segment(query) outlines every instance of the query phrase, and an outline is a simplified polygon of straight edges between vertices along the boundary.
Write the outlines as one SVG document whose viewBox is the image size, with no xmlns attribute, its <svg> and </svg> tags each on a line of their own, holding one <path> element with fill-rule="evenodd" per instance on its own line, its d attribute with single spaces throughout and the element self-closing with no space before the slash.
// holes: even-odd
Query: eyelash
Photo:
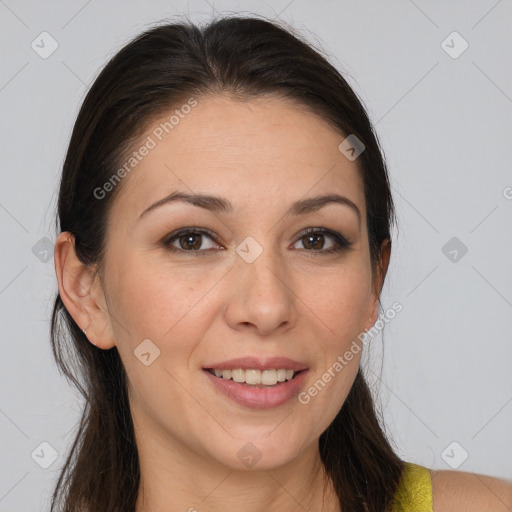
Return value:
<svg viewBox="0 0 512 512">
<path fill-rule="evenodd" d="M 165 248 L 173 252 L 187 253 L 193 256 L 205 256 L 212 249 L 200 250 L 189 250 L 189 251 L 172 246 L 171 243 L 182 236 L 187 234 L 202 235 L 206 235 L 216 243 L 220 245 L 214 233 L 208 229 L 202 228 L 198 228 L 188 227 L 171 233 L 164 238 L 162 242 Z M 327 255 L 340 252 L 344 250 L 348 249 L 352 246 L 352 242 L 339 233 L 325 228 L 308 228 L 301 233 L 297 240 L 298 241 L 307 236 L 313 234 L 329 235 L 333 238 L 336 245 L 333 248 L 324 250 L 315 250 L 301 249 L 304 251 L 311 253 L 315 256 L 320 255 Z"/>
</svg>

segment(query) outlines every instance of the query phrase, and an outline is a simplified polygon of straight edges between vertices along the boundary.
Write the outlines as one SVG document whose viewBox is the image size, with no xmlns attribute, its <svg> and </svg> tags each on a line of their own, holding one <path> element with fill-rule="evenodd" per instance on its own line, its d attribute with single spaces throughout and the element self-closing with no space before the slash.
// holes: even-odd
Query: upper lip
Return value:
<svg viewBox="0 0 512 512">
<path fill-rule="evenodd" d="M 204 369 L 216 369 L 221 370 L 240 369 L 257 369 L 261 370 L 274 369 L 284 369 L 298 371 L 309 369 L 306 364 L 283 357 L 276 357 L 264 358 L 248 356 L 215 363 L 204 367 Z"/>
</svg>

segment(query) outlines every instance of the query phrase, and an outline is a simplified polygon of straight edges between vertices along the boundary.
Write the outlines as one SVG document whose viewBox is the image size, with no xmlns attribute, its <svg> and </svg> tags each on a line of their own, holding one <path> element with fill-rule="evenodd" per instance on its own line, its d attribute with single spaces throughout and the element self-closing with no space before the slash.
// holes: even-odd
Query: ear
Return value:
<svg viewBox="0 0 512 512">
<path fill-rule="evenodd" d="M 74 236 L 69 232 L 62 232 L 57 238 L 55 246 L 54 261 L 60 296 L 67 310 L 81 330 L 86 330 L 86 336 L 91 343 L 102 349 L 108 349 L 113 347 L 115 343 L 103 289 L 100 279 L 94 273 L 94 269 L 80 261 L 76 254 Z"/>
<path fill-rule="evenodd" d="M 389 264 L 391 251 L 391 242 L 389 238 L 386 238 L 381 244 L 379 261 L 377 262 L 372 284 L 373 290 L 372 294 L 373 298 L 372 300 L 368 322 L 368 329 L 372 327 L 378 319 L 379 313 L 379 299 L 382 289 Z"/>
</svg>

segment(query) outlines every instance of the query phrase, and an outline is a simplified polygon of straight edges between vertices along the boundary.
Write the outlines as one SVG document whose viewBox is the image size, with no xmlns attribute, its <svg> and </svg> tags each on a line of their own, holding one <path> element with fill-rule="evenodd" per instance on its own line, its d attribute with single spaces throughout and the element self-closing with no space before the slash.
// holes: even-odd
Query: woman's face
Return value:
<svg viewBox="0 0 512 512">
<path fill-rule="evenodd" d="M 376 320 L 377 304 L 372 281 L 363 188 L 356 166 L 337 149 L 344 137 L 322 120 L 287 100 L 268 97 L 242 102 L 219 96 L 198 96 L 196 105 L 166 132 L 159 123 L 168 121 L 172 111 L 153 123 L 135 150 L 145 143 L 150 149 L 139 151 L 138 162 L 125 177 L 109 215 L 103 285 L 110 325 L 97 345 L 116 344 L 128 374 L 130 399 L 138 440 L 152 438 L 164 449 L 221 463 L 233 468 L 273 468 L 291 461 L 313 445 L 338 413 L 357 374 L 361 353 L 352 342 Z M 263 369 L 264 383 L 286 378 L 286 369 L 304 369 L 292 381 L 256 387 L 232 379 L 258 379 L 259 372 L 233 372 L 231 380 L 213 375 L 206 369 Z M 171 194 L 214 196 L 219 199 L 174 200 L 149 208 Z M 313 198 L 340 195 L 348 201 L 314 203 Z M 343 356 L 352 347 L 352 359 Z M 315 228 L 312 234 L 303 233 L 308 228 Z M 344 247 L 343 237 L 351 243 Z"/>
</svg>

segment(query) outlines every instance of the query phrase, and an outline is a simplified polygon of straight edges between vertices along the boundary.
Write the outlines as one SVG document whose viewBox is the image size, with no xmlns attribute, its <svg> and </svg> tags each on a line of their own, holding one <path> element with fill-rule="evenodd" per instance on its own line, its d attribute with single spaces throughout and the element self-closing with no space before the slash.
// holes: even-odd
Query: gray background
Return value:
<svg viewBox="0 0 512 512">
<path fill-rule="evenodd" d="M 381 399 L 388 428 L 402 458 L 433 468 L 457 469 L 512 479 L 512 199 L 511 147 L 512 77 L 509 54 L 512 43 L 512 1 L 504 0 L 427 2 L 418 0 L 381 1 L 288 0 L 275 2 L 165 1 L 30 1 L 0 0 L 1 55 L 0 98 L 1 159 L 0 220 L 2 235 L 0 278 L 1 342 L 0 375 L 0 512 L 48 510 L 47 500 L 73 436 L 81 405 L 79 396 L 58 373 L 49 348 L 49 320 L 56 287 L 52 250 L 56 235 L 53 220 L 58 178 L 75 117 L 85 92 L 105 62 L 133 36 L 159 20 L 188 14 L 197 22 L 217 15 L 245 11 L 281 19 L 295 26 L 307 39 L 324 48 L 363 100 L 374 123 L 387 156 L 398 214 L 399 232 L 393 236 L 393 256 L 382 298 L 383 310 L 398 300 L 404 308 L 385 328 L 384 343 L 380 336 L 371 341 L 369 377 Z M 40 34 L 46 30 L 58 44 L 57 50 L 44 60 L 30 44 L 42 46 Z M 46 469 L 39 465 L 51 462 L 52 449 L 41 442 L 50 443 L 58 458 Z M 464 42 L 449 34 L 456 30 L 470 46 L 460 55 Z M 442 248 L 454 236 L 454 247 Z"/>
</svg>

